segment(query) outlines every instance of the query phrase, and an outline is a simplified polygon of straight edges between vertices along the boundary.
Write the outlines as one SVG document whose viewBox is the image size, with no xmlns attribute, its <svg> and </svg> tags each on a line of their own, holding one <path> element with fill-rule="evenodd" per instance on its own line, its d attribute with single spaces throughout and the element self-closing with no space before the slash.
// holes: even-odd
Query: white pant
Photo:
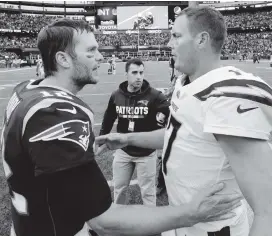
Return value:
<svg viewBox="0 0 272 236">
<path fill-rule="evenodd" d="M 152 153 L 148 156 L 142 157 L 134 157 L 129 155 L 125 152 L 120 149 L 115 152 L 114 156 L 113 167 L 114 194 L 114 202 L 120 204 L 126 204 L 127 199 L 127 195 L 121 196 L 125 193 L 122 193 L 129 185 L 131 179 L 136 166 L 137 172 L 137 177 L 139 185 L 141 190 L 141 194 L 143 201 L 143 205 L 151 205 L 156 206 L 156 188 L 155 184 L 156 178 L 156 165 L 157 153 L 156 151 Z"/>
</svg>

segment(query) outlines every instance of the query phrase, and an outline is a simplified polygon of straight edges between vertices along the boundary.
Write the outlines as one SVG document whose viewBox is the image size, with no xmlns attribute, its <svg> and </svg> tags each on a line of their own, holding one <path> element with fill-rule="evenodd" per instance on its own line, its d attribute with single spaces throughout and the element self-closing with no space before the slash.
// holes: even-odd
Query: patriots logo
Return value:
<svg viewBox="0 0 272 236">
<path fill-rule="evenodd" d="M 90 130 L 90 126 L 89 121 L 85 122 L 84 122 L 80 120 L 71 120 L 69 121 L 63 122 L 56 125 L 40 133 L 29 139 L 29 142 L 45 141 L 60 140 L 65 141 L 69 141 L 77 144 L 82 147 L 85 152 L 88 148 L 89 144 Z"/>
<path fill-rule="evenodd" d="M 140 100 L 136 103 L 139 105 L 141 105 L 141 104 L 145 106 L 147 106 L 149 102 L 148 100 Z"/>
</svg>

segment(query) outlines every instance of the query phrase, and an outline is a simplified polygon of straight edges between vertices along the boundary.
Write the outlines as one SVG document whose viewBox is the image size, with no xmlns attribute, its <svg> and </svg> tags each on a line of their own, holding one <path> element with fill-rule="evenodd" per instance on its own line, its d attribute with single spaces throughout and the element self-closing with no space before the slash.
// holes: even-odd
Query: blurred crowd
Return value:
<svg viewBox="0 0 272 236">
<path fill-rule="evenodd" d="M 28 15 L 22 14 L 18 14 L 0 13 L 0 29 L 6 29 L 34 31 L 39 31 L 43 27 L 53 21 L 62 17 L 58 16 Z M 236 27 L 245 28 L 257 28 L 270 27 L 272 30 L 272 10 L 265 10 L 267 11 L 249 12 L 237 12 L 225 15 L 226 24 L 228 28 L 238 28 Z"/>
<path fill-rule="evenodd" d="M 223 53 L 226 54 L 235 54 L 240 53 L 244 55 L 246 55 L 247 58 L 251 57 L 252 52 L 253 53 L 258 53 L 263 57 L 270 57 L 271 54 L 272 56 L 272 32 L 263 32 L 259 33 L 241 33 L 229 34 L 227 38 L 227 40 L 224 46 L 223 47 Z"/>
<path fill-rule="evenodd" d="M 272 10 L 268 11 L 263 11 L 251 13 L 247 12 L 240 13 L 228 15 L 225 15 L 225 19 L 227 27 L 230 28 L 268 28 L 272 29 Z"/>
<path fill-rule="evenodd" d="M 0 48 L 9 48 L 11 47 L 16 48 L 20 47 L 25 48 L 33 48 L 37 47 L 36 36 L 35 38 L 31 37 L 26 37 L 8 36 L 2 36 L 4 35 L 0 36 Z"/>
<path fill-rule="evenodd" d="M 243 54 L 250 56 L 250 54 L 255 52 L 260 53 L 262 57 L 266 57 L 272 54 L 272 30 L 271 32 L 249 33 L 239 33 L 229 34 L 226 42 L 223 48 L 223 54 L 234 54 L 238 51 Z M 100 46 L 137 46 L 139 40 L 139 45 L 141 46 L 162 45 L 160 46 L 166 45 L 169 41 L 170 37 L 170 33 L 163 33 L 155 34 L 141 33 L 138 38 L 138 34 L 133 34 L 117 33 L 119 34 L 109 35 L 100 34 L 96 35 L 97 40 Z M 16 37 L 0 36 L 0 48 L 17 47 L 36 48 L 37 46 L 36 38 L 26 37 Z"/>
<path fill-rule="evenodd" d="M 265 31 L 258 33 L 239 33 L 229 34 L 226 43 L 223 48 L 223 54 L 234 54 L 238 52 L 249 56 L 254 52 L 262 54 L 261 56 L 271 55 L 272 52 L 272 11 L 259 11 L 261 12 L 249 13 L 239 13 L 225 16 L 227 25 L 230 28 L 236 27 L 249 28 L 259 28 L 270 27 L 271 31 Z M 95 35 L 100 46 L 113 46 L 117 47 L 124 46 L 133 46 L 137 47 L 137 45 L 143 46 L 160 45 L 167 45 L 170 38 L 170 33 L 163 32 L 154 34 L 147 33 L 133 34 L 129 34 L 118 32 L 118 34 L 102 34 L 102 33 Z M 39 31 L 44 26 L 50 22 L 55 20 L 59 17 L 54 16 L 26 15 L 14 14 L 0 13 L 0 29 L 13 29 L 34 30 Z M 36 37 L 16 36 L 10 36 L 4 35 L 0 35 L 0 48 L 36 48 L 37 46 Z"/>
<path fill-rule="evenodd" d="M 156 33 L 158 34 L 150 33 L 140 33 L 140 35 L 136 34 L 128 34 L 119 32 L 118 34 L 111 35 L 99 34 L 98 33 L 96 37 L 98 42 L 101 46 L 137 46 L 138 44 L 142 46 L 161 45 L 167 45 L 168 42 L 170 38 L 170 33 Z"/>
<path fill-rule="evenodd" d="M 40 31 L 41 28 L 53 21 L 62 17 L 50 16 L 36 15 L 14 14 L 0 13 L 0 29 L 24 30 L 29 31 Z"/>
</svg>

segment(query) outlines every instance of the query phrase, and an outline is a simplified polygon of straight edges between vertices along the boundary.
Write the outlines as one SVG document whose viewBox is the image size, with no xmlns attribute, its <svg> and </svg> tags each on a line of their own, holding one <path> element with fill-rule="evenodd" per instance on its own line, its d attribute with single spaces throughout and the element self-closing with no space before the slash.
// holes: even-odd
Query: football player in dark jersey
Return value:
<svg viewBox="0 0 272 236">
<path fill-rule="evenodd" d="M 199 222 L 230 218 L 229 214 L 225 215 L 226 209 L 235 208 L 240 200 L 238 196 L 221 196 L 217 194 L 224 186 L 217 185 L 211 189 L 206 189 L 188 204 L 176 207 L 119 206 L 112 204 L 110 189 L 104 177 L 95 160 L 94 150 L 93 113 L 89 106 L 75 95 L 87 84 L 95 84 L 98 80 L 97 70 L 100 62 L 103 58 L 99 52 L 92 28 L 86 22 L 63 19 L 44 27 L 38 35 L 38 45 L 44 65 L 45 79 L 23 82 L 16 87 L 6 109 L 1 141 L 4 168 L 8 183 L 11 197 L 12 227 L 12 235 L 23 236 L 73 236 L 81 230 L 85 222 L 100 235 L 149 235 L 176 228 L 191 226 Z"/>
</svg>

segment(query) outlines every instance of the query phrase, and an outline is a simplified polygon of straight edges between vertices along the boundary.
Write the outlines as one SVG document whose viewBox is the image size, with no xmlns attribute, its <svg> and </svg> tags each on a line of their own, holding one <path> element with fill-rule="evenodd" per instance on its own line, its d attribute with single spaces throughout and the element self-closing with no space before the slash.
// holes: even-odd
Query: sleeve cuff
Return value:
<svg viewBox="0 0 272 236">
<path fill-rule="evenodd" d="M 264 140 L 269 140 L 270 138 L 270 133 L 253 130 L 246 130 L 238 128 L 230 127 L 226 127 L 210 125 L 205 125 L 204 128 L 204 132 L 207 133 L 221 134 L 225 135 L 243 137 L 252 138 Z"/>
</svg>

